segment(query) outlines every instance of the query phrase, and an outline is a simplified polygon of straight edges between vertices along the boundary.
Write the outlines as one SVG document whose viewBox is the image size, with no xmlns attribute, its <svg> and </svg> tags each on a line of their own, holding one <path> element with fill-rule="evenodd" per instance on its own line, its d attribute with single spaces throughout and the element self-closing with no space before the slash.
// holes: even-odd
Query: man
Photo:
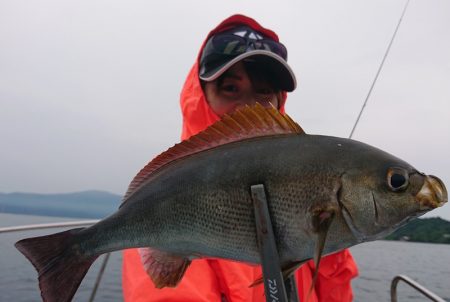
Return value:
<svg viewBox="0 0 450 302">
<path fill-rule="evenodd" d="M 279 41 L 278 36 L 270 30 L 264 28 L 253 19 L 240 15 L 234 15 L 224 21 L 211 31 L 201 48 L 198 58 L 188 75 L 181 94 L 180 103 L 183 115 L 183 123 L 182 140 L 187 139 L 217 121 L 223 114 L 228 113 L 244 105 L 249 105 L 258 102 L 266 106 L 274 106 L 283 112 L 287 94 L 296 88 L 295 76 L 287 63 L 287 50 Z M 124 251 L 123 280 L 124 298 L 126 302 L 149 301 L 206 301 L 227 301 L 231 302 L 242 301 L 265 301 L 263 285 L 248 287 L 262 275 L 260 266 L 256 266 L 219 259 L 199 259 L 192 262 L 182 280 L 176 288 L 156 289 L 145 271 L 146 249 Z M 357 275 L 357 268 L 349 252 L 345 250 L 322 259 L 315 288 L 308 301 L 352 301 L 351 279 Z M 302 266 L 296 273 L 301 302 L 306 300 L 314 270 L 314 264 L 310 261 Z"/>
</svg>

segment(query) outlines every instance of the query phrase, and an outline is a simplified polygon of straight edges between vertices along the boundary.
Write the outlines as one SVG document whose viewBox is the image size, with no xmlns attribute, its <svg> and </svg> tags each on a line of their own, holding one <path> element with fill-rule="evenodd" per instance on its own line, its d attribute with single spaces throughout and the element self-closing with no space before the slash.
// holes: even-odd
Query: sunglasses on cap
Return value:
<svg viewBox="0 0 450 302">
<path fill-rule="evenodd" d="M 272 74 L 279 80 L 281 89 L 285 91 L 293 91 L 296 86 L 296 80 L 293 72 L 287 63 L 287 50 L 284 45 L 269 38 L 254 30 L 247 26 L 240 26 L 227 31 L 221 32 L 211 37 L 205 45 L 199 63 L 199 78 L 204 81 L 214 81 L 224 73 L 229 68 L 241 60 L 254 60 Z"/>
<path fill-rule="evenodd" d="M 286 60 L 287 60 L 287 48 L 282 44 L 266 37 L 248 27 L 244 26 L 242 27 L 234 28 L 231 30 L 219 33 L 210 38 L 205 46 L 201 57 L 201 61 L 208 60 L 209 57 L 228 56 L 236 56 L 251 50 L 266 50 L 276 54 Z"/>
</svg>

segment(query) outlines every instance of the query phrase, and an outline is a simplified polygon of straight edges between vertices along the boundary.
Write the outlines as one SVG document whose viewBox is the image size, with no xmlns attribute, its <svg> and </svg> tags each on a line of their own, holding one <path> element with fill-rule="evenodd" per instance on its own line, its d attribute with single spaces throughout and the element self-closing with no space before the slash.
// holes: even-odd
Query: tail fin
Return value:
<svg viewBox="0 0 450 302">
<path fill-rule="evenodd" d="M 83 229 L 79 228 L 46 236 L 24 239 L 17 242 L 15 246 L 34 266 L 38 272 L 39 285 L 42 297 L 44 302 L 67 302 L 71 301 L 81 282 L 90 267 L 98 256 L 86 257 L 82 255 L 74 242 L 74 235 Z"/>
</svg>

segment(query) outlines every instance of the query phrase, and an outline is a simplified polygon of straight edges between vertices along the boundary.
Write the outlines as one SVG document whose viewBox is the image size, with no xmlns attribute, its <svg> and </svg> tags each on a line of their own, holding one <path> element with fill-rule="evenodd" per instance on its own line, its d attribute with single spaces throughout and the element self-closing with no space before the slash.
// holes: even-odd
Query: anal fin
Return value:
<svg viewBox="0 0 450 302">
<path fill-rule="evenodd" d="M 152 280 L 156 288 L 171 287 L 176 287 L 183 277 L 187 268 L 191 262 L 189 259 L 180 256 L 150 248 L 139 248 L 139 253 L 145 270 Z"/>
</svg>

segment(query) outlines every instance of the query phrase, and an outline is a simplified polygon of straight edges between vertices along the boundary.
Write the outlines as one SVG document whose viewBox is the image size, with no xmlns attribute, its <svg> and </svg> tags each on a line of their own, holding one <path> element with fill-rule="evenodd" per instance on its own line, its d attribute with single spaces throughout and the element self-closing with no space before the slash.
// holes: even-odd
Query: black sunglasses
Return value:
<svg viewBox="0 0 450 302">
<path fill-rule="evenodd" d="M 205 46 L 202 54 L 201 61 L 211 56 L 216 58 L 221 55 L 226 56 L 236 56 L 251 50 L 266 50 L 276 54 L 283 58 L 285 60 L 287 60 L 287 49 L 283 44 L 270 39 L 247 27 L 234 28 L 234 29 L 217 34 L 210 38 Z"/>
</svg>

